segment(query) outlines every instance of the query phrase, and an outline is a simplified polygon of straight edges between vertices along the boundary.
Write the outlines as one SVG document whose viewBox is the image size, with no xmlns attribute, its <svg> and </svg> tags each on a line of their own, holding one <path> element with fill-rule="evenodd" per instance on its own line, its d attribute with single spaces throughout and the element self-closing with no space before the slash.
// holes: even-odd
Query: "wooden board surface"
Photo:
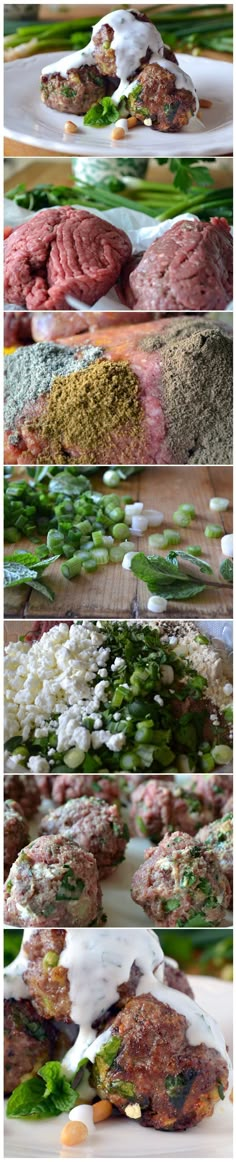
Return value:
<svg viewBox="0 0 236 1162">
<path fill-rule="evenodd" d="M 45 578 L 55 592 L 54 603 L 47 602 L 39 593 L 23 586 L 5 591 L 5 617 L 10 618 L 118 617 L 127 618 L 148 617 L 147 605 L 148 593 L 146 585 L 138 581 L 131 572 L 124 571 L 120 565 L 109 565 L 98 569 L 95 574 L 81 576 L 70 582 L 61 575 L 61 559 L 46 570 Z M 181 529 L 181 548 L 196 543 L 202 547 L 202 554 L 209 562 L 217 576 L 222 558 L 219 540 L 206 538 L 203 533 L 207 523 L 222 524 L 225 532 L 231 532 L 233 526 L 232 507 L 219 515 L 209 511 L 209 499 L 213 496 L 228 497 L 232 506 L 232 469 L 227 467 L 167 467 L 148 468 L 120 485 L 116 495 L 129 494 L 136 500 L 142 500 L 145 508 L 156 508 L 164 513 L 164 527 L 174 527 L 172 519 L 173 513 L 180 503 L 193 503 L 198 517 L 187 529 Z M 233 611 L 232 589 L 221 582 L 217 585 L 208 585 L 204 593 L 186 602 L 168 602 L 167 616 L 181 618 L 192 617 L 231 618 Z M 133 538 L 137 551 L 154 552 L 148 548 L 148 537 L 153 530 L 149 529 L 147 535 L 138 539 Z M 100 474 L 92 479 L 95 487 L 107 492 L 101 482 Z M 32 548 L 27 540 L 17 543 L 17 548 Z M 6 545 L 6 552 L 12 551 L 12 546 Z"/>
</svg>

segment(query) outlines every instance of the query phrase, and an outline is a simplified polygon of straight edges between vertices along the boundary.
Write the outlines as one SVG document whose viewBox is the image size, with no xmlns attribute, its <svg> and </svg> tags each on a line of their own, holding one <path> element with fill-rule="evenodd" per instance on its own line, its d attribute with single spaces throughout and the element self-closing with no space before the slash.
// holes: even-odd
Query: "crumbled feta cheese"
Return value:
<svg viewBox="0 0 236 1162">
<path fill-rule="evenodd" d="M 49 773 L 49 765 L 46 759 L 39 755 L 35 755 L 30 757 L 28 760 L 28 769 L 34 773 Z"/>
<path fill-rule="evenodd" d="M 231 683 L 230 682 L 226 682 L 224 686 L 224 693 L 227 695 L 231 695 L 233 692 L 233 687 Z"/>
<path fill-rule="evenodd" d="M 111 667 L 111 670 L 114 671 L 117 669 L 118 669 L 125 664 L 124 659 L 121 657 L 117 656 L 115 659 L 115 660 Z"/>
<path fill-rule="evenodd" d="M 160 695 L 159 696 L 158 694 L 154 696 L 154 701 L 160 705 L 160 707 L 163 707 L 164 703 L 163 700 Z"/>
</svg>

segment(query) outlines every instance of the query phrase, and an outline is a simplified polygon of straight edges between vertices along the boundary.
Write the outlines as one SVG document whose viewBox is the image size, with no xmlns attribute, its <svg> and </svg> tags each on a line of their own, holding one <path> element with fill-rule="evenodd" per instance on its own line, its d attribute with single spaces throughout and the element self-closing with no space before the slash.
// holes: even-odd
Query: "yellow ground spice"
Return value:
<svg viewBox="0 0 236 1162">
<path fill-rule="evenodd" d="M 140 399 L 140 387 L 138 379 L 127 362 L 112 362 L 102 359 L 82 370 L 74 371 L 65 376 L 56 376 L 53 380 L 46 408 L 37 426 L 41 435 L 50 447 L 53 458 L 57 463 L 67 461 L 69 450 L 78 448 L 78 454 L 81 461 L 91 463 L 109 462 L 109 452 L 113 453 L 121 440 L 123 456 L 132 452 L 132 446 L 140 441 L 145 423 L 145 415 Z"/>
</svg>

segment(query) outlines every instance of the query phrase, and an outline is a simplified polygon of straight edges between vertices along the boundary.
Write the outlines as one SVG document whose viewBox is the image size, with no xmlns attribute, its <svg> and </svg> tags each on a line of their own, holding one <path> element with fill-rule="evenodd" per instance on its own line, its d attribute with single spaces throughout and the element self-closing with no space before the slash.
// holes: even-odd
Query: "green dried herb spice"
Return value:
<svg viewBox="0 0 236 1162">
<path fill-rule="evenodd" d="M 104 459 L 104 447 L 106 450 L 106 460 L 109 459 L 109 449 L 112 453 L 121 440 L 124 459 L 128 457 L 136 444 L 137 448 L 144 430 L 145 418 L 139 396 L 139 383 L 137 377 L 126 362 L 112 362 L 102 359 L 87 368 L 73 372 L 65 376 L 56 376 L 53 381 L 47 407 L 37 427 L 47 444 L 54 462 L 62 463 L 67 461 L 67 450 L 77 447 L 81 462 L 102 463 Z"/>
</svg>

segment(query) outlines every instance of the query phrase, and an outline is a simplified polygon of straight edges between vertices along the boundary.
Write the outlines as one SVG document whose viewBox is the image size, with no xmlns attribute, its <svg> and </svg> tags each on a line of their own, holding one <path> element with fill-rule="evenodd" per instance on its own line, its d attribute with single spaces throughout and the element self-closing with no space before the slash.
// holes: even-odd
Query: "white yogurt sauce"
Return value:
<svg viewBox="0 0 236 1162">
<path fill-rule="evenodd" d="M 137 20 L 135 13 L 130 10 L 117 10 L 102 17 L 94 27 L 91 40 L 85 48 L 71 53 L 55 62 L 46 66 L 42 70 L 42 76 L 59 72 L 62 76 L 66 77 L 70 69 L 95 63 L 95 48 L 94 37 L 104 25 L 109 25 L 112 29 L 114 34 L 111 46 L 116 56 L 116 70 L 120 83 L 112 98 L 117 105 L 123 96 L 127 96 L 138 82 L 138 77 L 129 83 L 128 78 L 139 69 L 141 60 L 149 50 L 151 54 L 149 63 L 157 63 L 175 75 L 177 89 L 185 88 L 194 94 L 196 103 L 196 113 L 199 106 L 196 90 L 190 77 L 173 62 L 165 59 L 163 55 L 164 47 L 160 32 L 150 23 Z"/>
<path fill-rule="evenodd" d="M 23 975 L 26 970 L 28 962 L 28 958 L 24 950 L 24 942 L 22 941 L 21 949 L 18 955 L 4 971 L 4 995 L 5 999 L 15 998 L 16 1000 L 29 997 L 29 992 L 28 987 L 24 981 Z M 31 929 L 32 934 L 33 929 Z"/>
</svg>

